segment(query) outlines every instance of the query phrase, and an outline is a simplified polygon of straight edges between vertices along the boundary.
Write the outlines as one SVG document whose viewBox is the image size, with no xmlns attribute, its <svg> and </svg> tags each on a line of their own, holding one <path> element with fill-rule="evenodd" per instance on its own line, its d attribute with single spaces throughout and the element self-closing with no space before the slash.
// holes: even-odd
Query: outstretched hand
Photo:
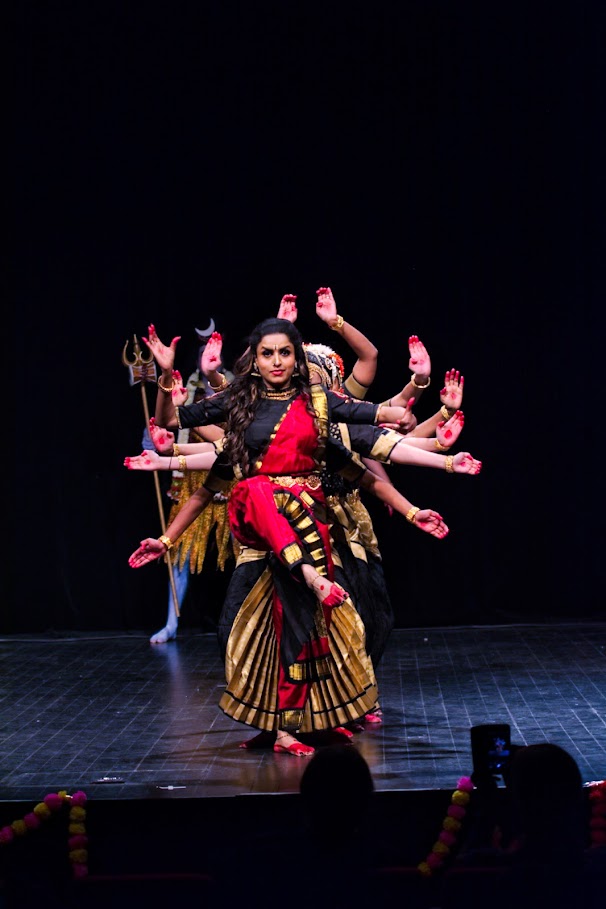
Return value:
<svg viewBox="0 0 606 909">
<path fill-rule="evenodd" d="M 202 354 L 200 364 L 201 371 L 206 377 L 211 373 L 217 371 L 221 364 L 221 359 L 223 339 L 220 333 L 215 331 L 211 335 L 204 348 Z"/>
<path fill-rule="evenodd" d="M 449 529 L 440 514 L 430 509 L 421 509 L 416 513 L 413 524 L 421 530 L 439 539 L 445 538 L 449 534 Z"/>
<path fill-rule="evenodd" d="M 164 345 L 159 338 L 154 325 L 150 324 L 148 328 L 149 338 L 141 337 L 152 353 L 159 367 L 163 370 L 172 370 L 174 366 L 175 356 L 177 344 L 181 336 L 174 337 L 169 346 Z"/>
<path fill-rule="evenodd" d="M 454 473 L 475 475 L 479 474 L 482 468 L 482 462 L 476 459 L 468 452 L 460 452 L 454 455 L 452 465 Z"/>
<path fill-rule="evenodd" d="M 155 417 L 151 417 L 149 423 L 149 431 L 152 442 L 157 452 L 164 453 L 172 453 L 175 440 L 175 435 L 170 431 L 156 424 Z"/>
<path fill-rule="evenodd" d="M 293 323 L 296 321 L 298 313 L 296 302 L 297 296 L 292 294 L 285 294 L 282 298 L 280 304 L 277 317 L 281 319 L 287 320 Z"/>
<path fill-rule="evenodd" d="M 442 420 L 436 425 L 436 437 L 439 443 L 444 447 L 450 447 L 458 440 L 464 424 L 464 416 L 463 411 L 457 410 L 450 419 L 446 421 Z"/>
<path fill-rule="evenodd" d="M 163 543 L 156 539 L 152 538 L 148 538 L 142 541 L 138 549 L 132 553 L 128 560 L 129 567 L 138 568 L 158 559 L 166 552 L 166 548 Z"/>
<path fill-rule="evenodd" d="M 134 470 L 153 471 L 159 469 L 160 461 L 160 456 L 155 450 L 145 449 L 140 455 L 133 457 L 125 456 L 124 465 L 130 470 Z"/>
<path fill-rule="evenodd" d="M 318 298 L 316 304 L 316 313 L 322 320 L 328 324 L 334 323 L 338 316 L 336 304 L 332 291 L 329 287 L 320 287 L 316 292 Z"/>
<path fill-rule="evenodd" d="M 429 379 L 431 375 L 431 361 L 427 350 L 416 334 L 409 337 L 409 354 L 410 352 L 409 367 L 410 371 L 418 378 L 425 378 Z"/>
<path fill-rule="evenodd" d="M 441 403 L 450 409 L 460 409 L 463 400 L 464 378 L 457 369 L 446 370 L 445 376 L 444 385 L 440 392 L 440 399 Z"/>
</svg>

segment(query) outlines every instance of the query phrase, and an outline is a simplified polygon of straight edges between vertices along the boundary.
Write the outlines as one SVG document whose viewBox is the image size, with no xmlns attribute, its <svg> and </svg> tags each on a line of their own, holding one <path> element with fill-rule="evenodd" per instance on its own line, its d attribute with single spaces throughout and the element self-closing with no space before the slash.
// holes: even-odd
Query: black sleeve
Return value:
<svg viewBox="0 0 606 909">
<path fill-rule="evenodd" d="M 388 463 L 394 447 L 403 437 L 395 431 L 376 426 L 366 425 L 350 425 L 348 429 L 350 442 L 352 450 L 364 457 L 368 457 L 384 463 Z"/>
<path fill-rule="evenodd" d="M 338 473 L 353 484 L 358 484 L 363 474 L 366 472 L 366 468 L 355 453 L 349 450 L 343 443 L 332 437 L 329 437 L 326 450 L 326 467 L 329 472 Z"/>
<path fill-rule="evenodd" d="M 203 399 L 198 403 L 188 405 L 184 405 L 176 408 L 177 421 L 180 428 L 188 428 L 205 425 L 225 422 L 227 418 L 227 395 L 224 391 Z"/>
<path fill-rule="evenodd" d="M 330 419 L 333 422 L 338 422 L 358 424 L 374 424 L 377 412 L 380 405 L 370 402 L 355 400 L 348 396 L 330 390 L 326 392 L 329 409 Z"/>
<path fill-rule="evenodd" d="M 214 494 L 226 491 L 234 479 L 234 473 L 233 468 L 221 451 L 208 473 L 206 479 L 203 485 L 208 490 Z"/>
</svg>

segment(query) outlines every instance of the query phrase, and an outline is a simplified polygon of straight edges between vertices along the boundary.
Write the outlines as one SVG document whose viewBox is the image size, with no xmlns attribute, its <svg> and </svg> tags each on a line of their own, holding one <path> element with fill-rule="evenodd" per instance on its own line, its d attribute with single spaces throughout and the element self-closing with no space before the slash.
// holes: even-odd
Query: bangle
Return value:
<svg viewBox="0 0 606 909">
<path fill-rule="evenodd" d="M 409 510 L 406 515 L 406 520 L 414 525 L 415 522 L 415 517 L 421 508 L 413 506 Z"/>
<path fill-rule="evenodd" d="M 415 373 L 413 373 L 410 380 L 414 388 L 421 389 L 428 388 L 431 383 L 431 377 L 427 375 L 427 382 L 423 385 L 419 385 L 415 380 Z"/>
<path fill-rule="evenodd" d="M 434 441 L 435 448 L 439 451 L 448 451 L 450 446 L 446 445 L 443 445 L 436 437 Z"/>
<path fill-rule="evenodd" d="M 171 549 L 173 547 L 173 543 L 169 537 L 167 535 L 163 534 L 158 539 L 159 542 L 163 543 L 166 547 L 167 551 Z"/>
<path fill-rule="evenodd" d="M 450 455 L 445 457 L 445 469 L 447 473 L 454 473 L 453 460 L 454 462 L 454 456 Z"/>
<path fill-rule="evenodd" d="M 222 390 L 228 387 L 229 383 L 225 375 L 222 375 L 221 381 L 218 386 L 214 386 L 209 382 L 209 386 L 213 391 L 217 392 Z"/>
<path fill-rule="evenodd" d="M 179 453 L 178 458 L 179 468 L 183 471 L 187 470 L 187 468 L 186 457 L 180 454 Z"/>
<path fill-rule="evenodd" d="M 445 405 L 441 405 L 440 412 L 444 419 L 447 420 L 451 418 L 456 412 L 456 408 L 450 408 Z"/>
<path fill-rule="evenodd" d="M 332 330 L 342 333 L 343 329 L 344 321 L 344 317 L 341 315 L 337 315 L 335 322 L 329 326 Z"/>
<path fill-rule="evenodd" d="M 178 456 L 180 455 L 180 451 L 179 446 L 177 443 L 173 443 L 173 456 L 179 457 Z"/>
<path fill-rule="evenodd" d="M 174 378 L 173 379 L 172 384 L 170 388 L 165 387 L 162 383 L 161 380 L 162 377 L 160 376 L 157 381 L 157 385 L 161 390 L 162 391 L 167 394 L 170 394 L 175 387 L 176 384 Z"/>
</svg>

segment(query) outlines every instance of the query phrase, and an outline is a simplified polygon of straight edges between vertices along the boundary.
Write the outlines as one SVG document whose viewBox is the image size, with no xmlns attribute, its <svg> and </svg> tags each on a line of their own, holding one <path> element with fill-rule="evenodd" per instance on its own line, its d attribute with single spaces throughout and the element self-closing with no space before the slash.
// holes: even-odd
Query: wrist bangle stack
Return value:
<svg viewBox="0 0 606 909">
<path fill-rule="evenodd" d="M 435 437 L 434 444 L 435 448 L 439 451 L 444 452 L 444 451 L 448 451 L 450 446 L 446 445 L 444 445 L 436 438 Z"/>
<path fill-rule="evenodd" d="M 209 382 L 209 386 L 212 391 L 217 392 L 221 391 L 228 387 L 229 383 L 225 375 L 222 375 L 220 383 L 218 386 L 214 386 Z"/>
<path fill-rule="evenodd" d="M 173 443 L 173 456 L 179 457 L 178 456 L 180 455 L 180 451 L 179 446 L 177 443 Z"/>
<path fill-rule="evenodd" d="M 425 389 L 429 387 L 431 383 L 431 377 L 429 376 L 426 377 L 427 380 L 425 385 L 420 385 L 416 382 L 415 377 L 416 373 L 413 373 L 410 380 L 414 388 L 421 390 L 421 389 Z"/>
<path fill-rule="evenodd" d="M 406 520 L 414 525 L 416 515 L 421 508 L 413 506 L 409 510 L 406 515 Z"/>
<path fill-rule="evenodd" d="M 173 543 L 171 540 L 167 535 L 163 534 L 158 539 L 159 542 L 163 543 L 166 547 L 167 551 L 168 551 L 173 547 Z"/>
<path fill-rule="evenodd" d="M 445 405 L 441 405 L 440 412 L 444 419 L 447 420 L 451 418 L 456 412 L 456 408 L 450 408 Z"/>
<path fill-rule="evenodd" d="M 175 387 L 176 384 L 173 377 L 171 388 L 168 388 L 163 385 L 161 379 L 163 378 L 160 376 L 157 380 L 157 384 L 160 390 L 166 394 L 170 394 Z"/>
<path fill-rule="evenodd" d="M 445 457 L 445 469 L 447 473 L 454 473 L 453 460 L 454 462 L 454 456 L 450 455 Z"/>
<path fill-rule="evenodd" d="M 184 471 L 187 470 L 186 456 L 179 454 L 178 457 L 178 461 L 180 470 Z"/>
<path fill-rule="evenodd" d="M 331 330 L 338 331 L 336 332 L 342 333 L 344 322 L 344 317 L 341 315 L 337 315 L 335 322 L 330 326 Z"/>
</svg>

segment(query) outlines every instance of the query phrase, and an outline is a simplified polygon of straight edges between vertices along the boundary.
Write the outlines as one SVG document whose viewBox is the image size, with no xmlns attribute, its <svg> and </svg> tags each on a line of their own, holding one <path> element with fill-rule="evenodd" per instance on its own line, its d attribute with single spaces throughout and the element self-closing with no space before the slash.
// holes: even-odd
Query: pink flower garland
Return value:
<svg viewBox="0 0 606 909">
<path fill-rule="evenodd" d="M 88 876 L 88 841 L 85 824 L 87 795 L 82 791 L 78 791 L 71 795 L 64 791 L 48 794 L 42 802 L 38 803 L 30 813 L 6 826 L 0 828 L 0 845 L 6 845 L 12 842 L 15 838 L 24 836 L 27 832 L 39 828 L 42 822 L 58 811 L 65 805 L 69 805 L 68 846 L 68 854 L 74 878 L 82 878 Z"/>
<path fill-rule="evenodd" d="M 442 829 L 427 858 L 416 867 L 424 877 L 429 877 L 444 864 L 457 840 L 457 836 L 462 826 L 462 822 L 474 787 L 470 777 L 461 777 L 457 784 L 457 789 L 453 792 L 447 814 L 442 823 Z"/>
<path fill-rule="evenodd" d="M 606 845 L 606 779 L 590 785 L 589 798 L 591 811 L 590 826 L 590 841 L 592 847 Z"/>
</svg>

